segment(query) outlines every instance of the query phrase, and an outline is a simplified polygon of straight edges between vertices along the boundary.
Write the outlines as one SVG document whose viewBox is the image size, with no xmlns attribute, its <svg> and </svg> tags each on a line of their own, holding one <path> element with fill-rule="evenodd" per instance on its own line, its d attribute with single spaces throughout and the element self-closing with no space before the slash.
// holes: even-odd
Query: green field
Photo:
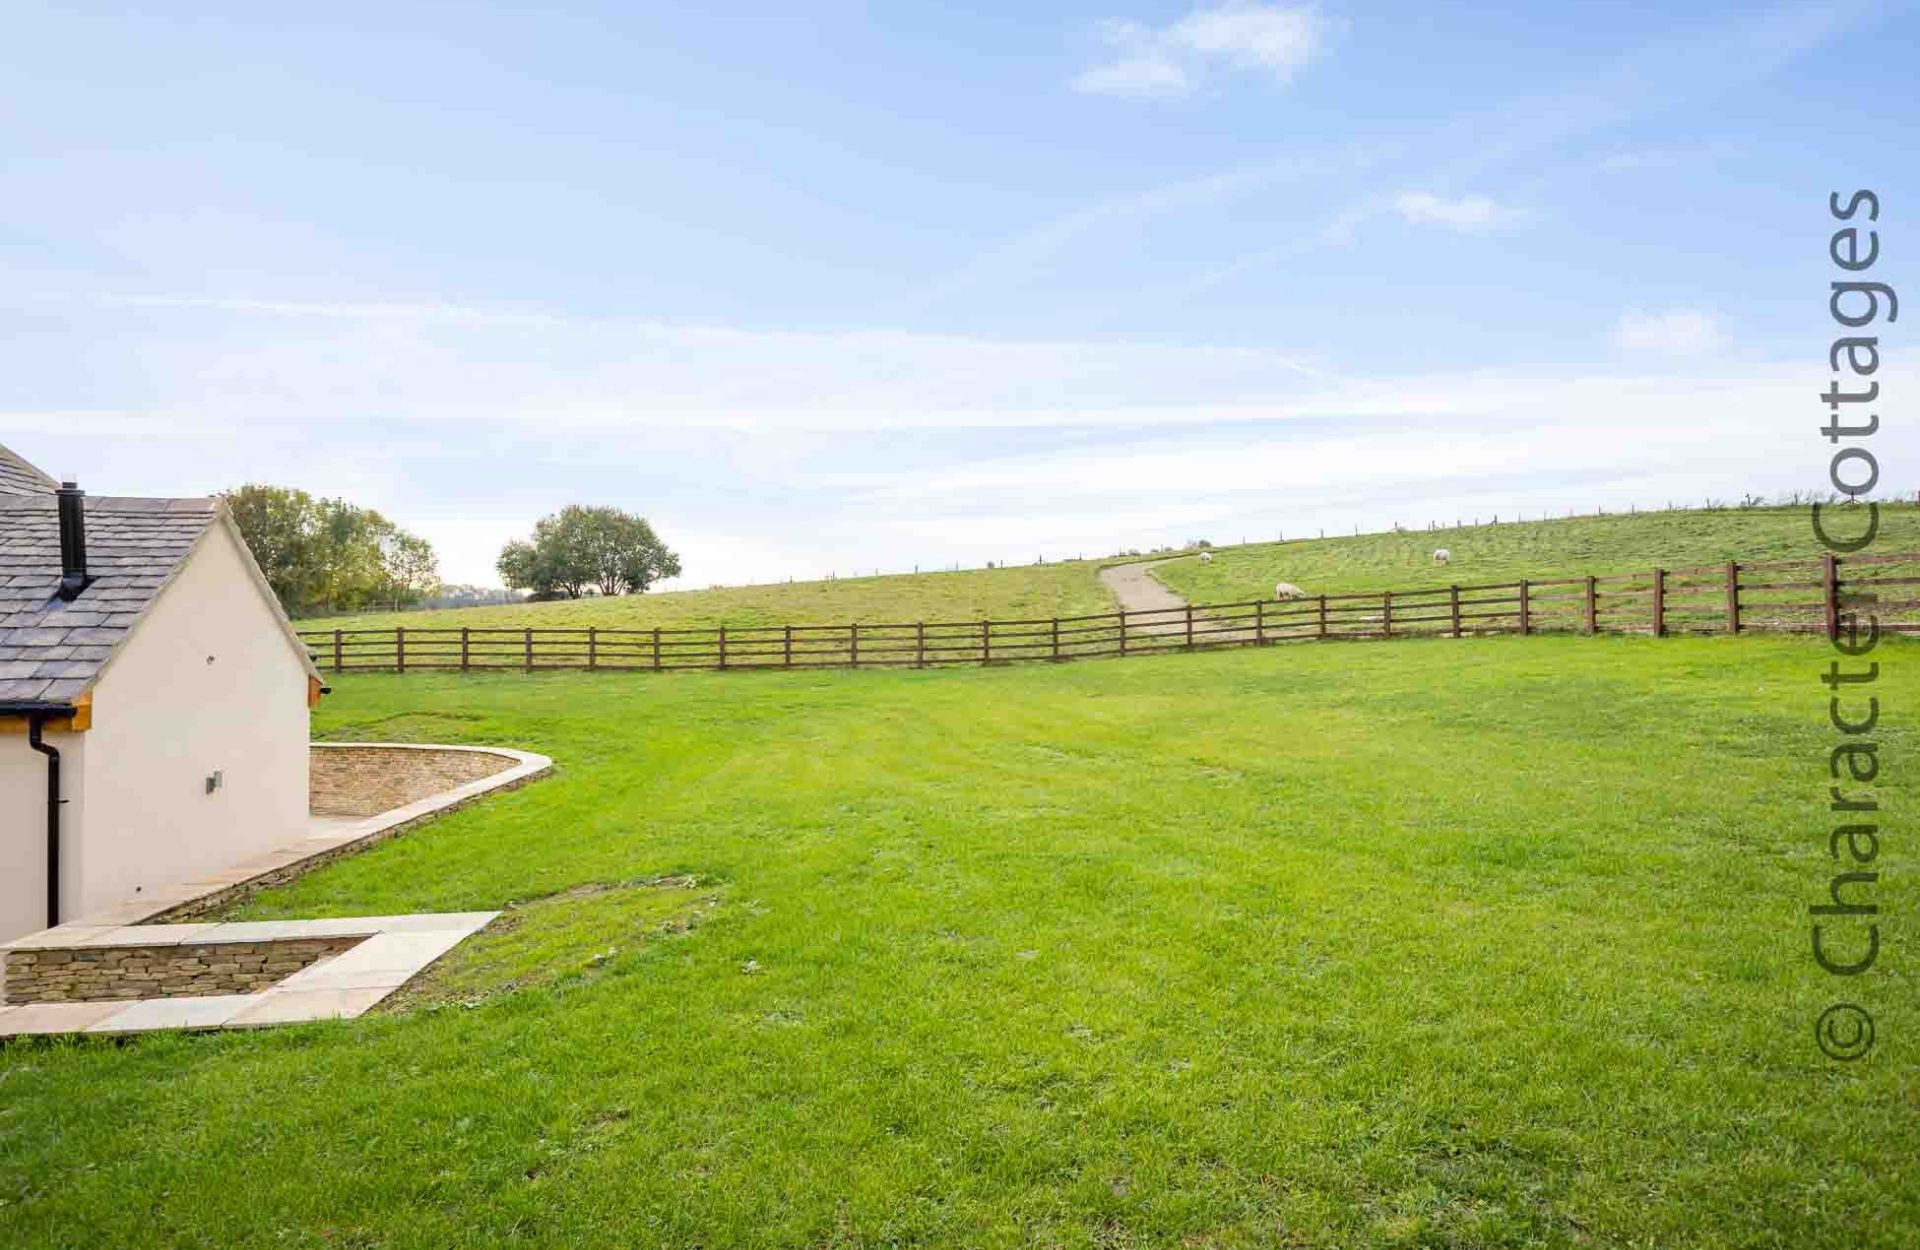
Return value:
<svg viewBox="0 0 1920 1250">
<path fill-rule="evenodd" d="M 552 754 L 558 775 L 456 814 L 254 901 L 252 917 L 514 907 L 511 922 L 464 945 L 388 1014 L 258 1033 L 19 1042 L 0 1050 L 0 1242 L 16 1246 L 1335 1247 L 1910 1247 L 1920 1243 L 1920 1011 L 1903 965 L 1920 899 L 1909 847 L 1888 839 L 1880 969 L 1840 986 L 1809 958 L 1806 907 L 1827 889 L 1827 647 L 1803 640 L 1552 637 L 1305 646 L 1010 669 L 733 676 L 351 677 L 320 707 L 317 736 L 515 744 Z M 1920 651 L 1882 650 L 1883 805 L 1898 812 L 1916 801 Z M 1813 1015 L 1836 996 L 1872 1005 L 1882 1042 L 1869 1058 L 1841 1066 L 1814 1048 Z"/>
<path fill-rule="evenodd" d="M 1824 553 L 1811 530 L 1808 509 L 1782 507 L 1610 515 L 1316 539 L 1221 549 L 1209 565 L 1188 559 L 1159 568 L 1155 575 L 1176 592 L 1201 603 L 1236 602 L 1271 596 L 1277 582 L 1291 582 L 1311 594 L 1401 589 L 1646 572 L 1654 567 L 1685 568 L 1742 560 L 1813 559 Z M 1920 552 L 1920 505 L 1883 505 L 1880 531 L 1872 550 L 1880 552 Z M 1856 535 L 1865 522 L 1841 514 L 1829 524 L 1836 538 Z M 1444 569 L 1433 562 L 1432 552 L 1444 546 L 1452 555 Z"/>
<path fill-rule="evenodd" d="M 1275 582 L 1290 581 L 1312 593 L 1421 588 L 1436 585 L 1640 572 L 1655 566 L 1684 567 L 1738 559 L 1778 559 L 1819 555 L 1804 508 L 1761 508 L 1714 511 L 1682 511 L 1475 526 L 1434 532 L 1380 533 L 1218 549 L 1210 566 L 1188 559 L 1160 567 L 1155 576 L 1196 603 L 1230 602 L 1270 596 Z M 1097 580 L 1098 569 L 1112 560 L 649 593 L 638 596 L 301 620 L 301 629 L 362 628 L 663 628 L 1029 619 L 1111 612 L 1117 605 Z M 1920 505 L 1885 505 L 1877 551 L 1920 551 Z M 1452 550 L 1452 565 L 1440 570 L 1430 557 L 1438 545 Z M 1847 522 L 1835 524 L 1835 533 L 1851 533 Z"/>
<path fill-rule="evenodd" d="M 643 595 L 300 620 L 300 629 L 408 627 L 673 628 L 724 625 L 730 628 L 783 624 L 879 623 L 1034 618 L 1114 611 L 1114 601 L 1098 582 L 1094 562 L 1070 562 L 1046 565 L 882 576 L 647 593 Z"/>
</svg>

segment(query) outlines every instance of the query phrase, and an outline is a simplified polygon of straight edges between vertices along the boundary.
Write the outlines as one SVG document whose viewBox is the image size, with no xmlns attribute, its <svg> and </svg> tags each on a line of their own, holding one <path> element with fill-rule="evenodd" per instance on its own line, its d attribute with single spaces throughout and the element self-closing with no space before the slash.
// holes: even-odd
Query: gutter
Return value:
<svg viewBox="0 0 1920 1250">
<path fill-rule="evenodd" d="M 65 801 L 61 796 L 60 751 L 43 741 L 43 729 L 48 719 L 71 718 L 74 709 L 43 706 L 27 712 L 29 745 L 34 751 L 47 757 L 46 837 L 47 841 L 47 928 L 54 928 L 60 923 L 59 908 L 61 806 Z"/>
</svg>

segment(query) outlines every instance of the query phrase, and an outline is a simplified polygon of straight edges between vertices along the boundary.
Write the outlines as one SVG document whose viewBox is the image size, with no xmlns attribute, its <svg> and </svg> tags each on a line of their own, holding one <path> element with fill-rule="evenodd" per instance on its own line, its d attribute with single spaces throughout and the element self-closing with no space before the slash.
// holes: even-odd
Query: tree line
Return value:
<svg viewBox="0 0 1920 1250">
<path fill-rule="evenodd" d="M 440 591 L 436 556 L 428 541 L 403 529 L 378 512 L 338 498 L 322 498 L 294 488 L 249 484 L 224 493 L 223 499 L 268 582 L 289 615 L 302 616 L 412 605 Z M 533 599 L 578 598 L 592 589 L 603 595 L 646 592 L 655 582 L 681 574 L 680 558 L 663 543 L 646 519 L 611 507 L 572 505 L 538 521 L 530 538 L 507 543 L 496 565 L 506 587 L 529 592 Z"/>
<path fill-rule="evenodd" d="M 358 610 L 378 605 L 408 605 L 439 586 L 436 555 L 428 541 L 403 529 L 378 512 L 337 498 L 317 498 L 300 489 L 250 484 L 223 493 L 224 501 L 267 580 L 289 616 Z"/>
</svg>

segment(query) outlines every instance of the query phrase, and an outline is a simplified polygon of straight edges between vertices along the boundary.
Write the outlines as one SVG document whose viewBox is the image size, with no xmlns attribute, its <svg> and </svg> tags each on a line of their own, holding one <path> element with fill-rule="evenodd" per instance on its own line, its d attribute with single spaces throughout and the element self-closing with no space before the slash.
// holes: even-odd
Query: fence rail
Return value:
<svg viewBox="0 0 1920 1250">
<path fill-rule="evenodd" d="M 1652 569 L 1643 573 L 1470 584 L 1017 620 L 677 628 L 407 627 L 299 631 L 319 667 L 326 671 L 637 670 L 647 671 L 928 667 L 1078 659 L 1296 641 L 1517 633 L 1701 633 L 1798 632 L 1836 635 L 1847 611 L 1870 606 L 1882 633 L 1920 633 L 1920 591 L 1894 589 L 1920 586 L 1920 553 Z M 1915 597 L 1881 599 L 1882 590 Z"/>
</svg>

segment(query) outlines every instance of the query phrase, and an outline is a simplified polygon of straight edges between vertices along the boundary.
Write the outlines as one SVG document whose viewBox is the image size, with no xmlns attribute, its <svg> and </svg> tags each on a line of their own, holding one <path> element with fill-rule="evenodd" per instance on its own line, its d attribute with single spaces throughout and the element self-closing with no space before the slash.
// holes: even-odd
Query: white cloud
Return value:
<svg viewBox="0 0 1920 1250">
<path fill-rule="evenodd" d="M 1477 233 L 1497 229 L 1517 222 L 1523 215 L 1520 211 L 1483 196 L 1449 198 L 1426 192 L 1406 192 L 1397 197 L 1393 205 L 1404 221 L 1416 225 L 1431 225 L 1466 233 Z"/>
<path fill-rule="evenodd" d="M 1185 95 L 1194 88 L 1194 79 L 1180 62 L 1165 52 L 1152 46 L 1150 35 L 1134 23 L 1113 23 L 1107 29 L 1106 39 L 1117 46 L 1138 46 L 1137 52 L 1087 70 L 1076 76 L 1071 83 L 1074 89 L 1085 93 L 1132 98 L 1171 97 Z"/>
<path fill-rule="evenodd" d="M 1697 310 L 1677 309 L 1655 313 L 1630 308 L 1620 316 L 1613 332 L 1614 346 L 1624 353 L 1642 356 L 1696 356 L 1714 352 L 1725 344 L 1726 339 L 1713 314 Z"/>
<path fill-rule="evenodd" d="M 1312 7 L 1230 3 L 1213 9 L 1198 9 L 1168 26 L 1157 28 L 1124 19 L 1103 23 L 1102 39 L 1120 55 L 1075 77 L 1070 85 L 1082 92 L 1136 98 L 1161 98 L 1184 95 L 1198 88 L 1216 66 L 1262 73 L 1282 83 L 1322 52 L 1329 26 Z"/>
<path fill-rule="evenodd" d="M 1283 82 L 1321 50 L 1325 27 L 1315 10 L 1303 7 L 1291 8 L 1253 4 L 1195 11 L 1175 24 L 1169 32 L 1174 43 L 1201 55 L 1222 57 L 1237 67 L 1264 70 Z"/>
<path fill-rule="evenodd" d="M 1418 498 L 1434 487 L 1454 489 L 1491 475 L 1509 474 L 1563 482 L 1587 473 L 1641 477 L 1697 456 L 1727 457 L 1714 466 L 1726 476 L 1710 489 L 1727 492 L 1746 469 L 1797 467 L 1794 376 L 1791 365 L 1764 365 L 1727 374 L 1665 369 L 1640 373 L 1586 373 L 1555 370 L 1457 372 L 1349 381 L 1256 411 L 1216 410 L 1215 421 L 1237 423 L 1233 433 L 1158 428 L 1094 449 L 1077 445 L 1035 456 L 982 458 L 907 474 L 868 470 L 821 475 L 815 483 L 889 505 L 1006 495 L 1009 500 L 1152 499 L 1162 503 L 1271 494 L 1282 500 L 1362 490 Z"/>
<path fill-rule="evenodd" d="M 641 510 L 684 551 L 690 584 L 1104 553 L 1206 534 L 1218 540 L 1510 510 L 1658 502 L 1818 485 L 1825 462 L 1805 456 L 1804 366 L 1654 356 L 1631 366 L 1352 376 L 1310 366 L 1283 352 L 1147 341 L 1009 341 L 885 331 L 804 334 L 483 307 L 149 298 L 42 304 L 42 315 L 71 314 L 74 332 L 102 344 L 85 408 L 38 407 L 61 375 L 62 358 L 15 352 L 0 375 L 0 441 L 105 493 L 191 493 L 249 480 L 276 481 L 373 505 L 434 542 L 451 580 L 489 582 L 498 545 L 565 501 L 584 499 Z M 1635 313 L 1664 345 L 1684 340 L 1689 318 Z"/>
</svg>

